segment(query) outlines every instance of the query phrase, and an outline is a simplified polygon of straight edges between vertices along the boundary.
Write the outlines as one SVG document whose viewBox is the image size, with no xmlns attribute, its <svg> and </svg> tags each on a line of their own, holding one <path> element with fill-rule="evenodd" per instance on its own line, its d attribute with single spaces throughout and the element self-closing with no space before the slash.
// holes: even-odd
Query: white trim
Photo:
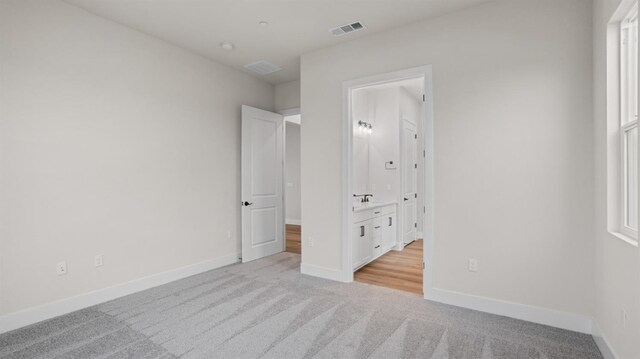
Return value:
<svg viewBox="0 0 640 359">
<path fill-rule="evenodd" d="M 433 288 L 429 291 L 425 291 L 424 298 L 428 300 L 489 313 L 546 325 L 554 327 L 588 334 L 592 334 L 592 317 L 581 315 L 522 304 L 480 296 L 473 295 L 436 288 Z"/>
<path fill-rule="evenodd" d="M 620 239 L 628 244 L 632 246 L 637 247 L 639 246 L 638 241 L 634 238 L 630 237 L 623 233 L 609 230 L 608 233 Z"/>
<path fill-rule="evenodd" d="M 424 239 L 424 235 L 422 231 L 418 231 L 416 234 L 417 238 L 415 239 Z"/>
<path fill-rule="evenodd" d="M 301 225 L 301 219 L 294 219 L 286 218 L 285 220 L 285 224 L 297 225 Z"/>
<path fill-rule="evenodd" d="M 0 334 L 48 319 L 115 299 L 184 278 L 232 264 L 237 263 L 239 258 L 237 253 L 231 254 L 175 269 L 155 274 L 123 283 L 45 304 L 6 315 L 0 317 Z"/>
<path fill-rule="evenodd" d="M 300 126 L 301 124 L 301 116 L 297 115 L 286 115 L 288 116 L 284 116 L 285 123 L 289 125 Z M 296 117 L 297 118 L 292 118 L 292 117 Z"/>
<path fill-rule="evenodd" d="M 301 263 L 301 273 L 307 275 L 318 277 L 335 281 L 339 281 L 344 282 L 342 278 L 342 273 L 340 270 L 314 265 L 303 263 Z"/>
<path fill-rule="evenodd" d="M 295 108 L 293 108 L 279 111 L 276 113 L 278 113 L 284 116 L 299 115 L 301 114 L 301 108 L 299 107 Z"/>
<path fill-rule="evenodd" d="M 609 342 L 606 338 L 598 325 L 596 320 L 593 320 L 592 329 L 592 336 L 602 355 L 604 359 L 617 359 L 620 357 L 617 356 Z"/>
<path fill-rule="evenodd" d="M 343 82 L 342 97 L 343 101 L 343 130 L 342 185 L 342 265 L 340 282 L 353 282 L 353 273 L 351 248 L 352 198 L 352 134 L 353 128 L 350 117 L 351 107 L 351 91 L 358 88 L 416 78 L 424 78 L 425 86 L 425 101 L 423 105 L 425 109 L 422 114 L 424 140 L 426 153 L 424 170 L 425 174 L 424 181 L 425 185 L 424 200 L 426 208 L 423 224 L 427 229 L 424 233 L 424 260 L 426 267 L 423 273 L 424 289 L 425 293 L 431 289 L 433 281 L 433 268 L 432 261 L 434 248 L 433 243 L 433 163 L 434 159 L 433 112 L 432 65 L 422 66 L 363 78 Z M 402 239 L 398 238 L 398 247 L 402 246 Z"/>
</svg>

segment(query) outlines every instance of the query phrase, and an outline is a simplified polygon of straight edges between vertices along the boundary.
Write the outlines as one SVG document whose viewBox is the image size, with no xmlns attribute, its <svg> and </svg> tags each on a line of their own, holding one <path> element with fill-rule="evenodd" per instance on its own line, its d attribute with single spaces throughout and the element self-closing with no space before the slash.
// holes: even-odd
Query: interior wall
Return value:
<svg viewBox="0 0 640 359">
<path fill-rule="evenodd" d="M 299 225 L 301 218 L 300 175 L 300 125 L 286 122 L 285 137 L 285 191 L 285 215 L 286 223 Z"/>
<path fill-rule="evenodd" d="M 394 87 L 380 89 L 368 90 L 374 112 L 369 121 L 373 123 L 373 131 L 370 136 L 370 156 L 369 160 L 371 192 L 375 201 L 390 201 L 397 202 L 400 191 L 400 144 L 399 115 L 400 111 L 399 102 L 399 87 Z M 396 169 L 390 170 L 385 168 L 385 162 L 393 161 Z"/>
<path fill-rule="evenodd" d="M 296 80 L 290 82 L 279 84 L 275 86 L 275 111 L 280 111 L 297 108 L 300 108 L 300 80 Z"/>
<path fill-rule="evenodd" d="M 619 358 L 640 358 L 640 347 L 637 342 L 640 336 L 640 253 L 637 246 L 633 246 L 608 232 L 607 217 L 607 112 L 617 112 L 607 106 L 607 25 L 616 10 L 623 2 L 630 6 L 631 1 L 611 0 L 595 0 L 593 6 L 593 50 L 594 65 L 593 69 L 594 89 L 593 93 L 595 172 L 595 223 L 594 227 L 595 237 L 595 321 L 602 335 Z M 623 323 L 622 309 L 627 312 L 626 329 Z M 616 51 L 617 45 L 615 39 L 611 39 L 613 50 Z"/>
<path fill-rule="evenodd" d="M 352 107 L 353 143 L 353 189 L 356 194 L 371 194 L 372 190 L 370 184 L 371 180 L 370 171 L 370 142 L 371 136 L 359 130 L 358 121 L 371 122 L 371 117 L 375 115 L 373 107 L 374 100 L 370 91 L 363 90 L 353 92 Z M 360 198 L 354 198 L 355 202 Z"/>
<path fill-rule="evenodd" d="M 240 224 L 240 111 L 242 103 L 273 111 L 274 87 L 242 73 L 56 0 L 8 0 L 0 2 L 0 178 L 0 203 L 2 216 L 0 257 L 0 315 L 203 261 L 238 253 Z M 56 276 L 56 262 L 67 261 L 68 275 Z M 104 267 L 94 267 L 94 255 L 104 255 Z"/>
<path fill-rule="evenodd" d="M 433 65 L 435 136 L 435 221 L 434 286 L 443 289 L 584 315 L 593 314 L 593 196 L 592 123 L 591 2 L 582 0 L 542 1 L 500 0 L 378 34 L 357 39 L 303 55 L 301 61 L 303 125 L 302 130 L 303 234 L 303 264 L 329 272 L 341 271 L 342 260 L 342 181 L 343 141 L 342 86 L 344 81 L 429 64 Z M 478 258 L 478 273 L 467 271 L 468 258 Z"/>
</svg>

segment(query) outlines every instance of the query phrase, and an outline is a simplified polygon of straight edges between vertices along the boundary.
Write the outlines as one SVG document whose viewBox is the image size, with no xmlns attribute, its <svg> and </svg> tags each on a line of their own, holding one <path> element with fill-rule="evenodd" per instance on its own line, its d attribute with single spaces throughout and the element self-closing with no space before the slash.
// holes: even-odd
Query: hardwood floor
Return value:
<svg viewBox="0 0 640 359">
<path fill-rule="evenodd" d="M 360 269 L 354 273 L 354 280 L 360 282 L 401 290 L 422 295 L 423 291 L 422 265 L 423 259 L 423 240 L 416 240 L 401 251 L 396 251 L 392 250 L 370 263 Z"/>
<path fill-rule="evenodd" d="M 301 225 L 294 225 L 286 224 L 286 252 L 301 254 Z"/>
<path fill-rule="evenodd" d="M 354 280 L 360 282 L 406 291 L 422 295 L 423 293 L 422 265 L 423 257 L 423 240 L 416 240 L 400 252 L 392 250 L 354 273 Z M 301 254 L 301 226 L 286 224 L 286 252 Z"/>
</svg>

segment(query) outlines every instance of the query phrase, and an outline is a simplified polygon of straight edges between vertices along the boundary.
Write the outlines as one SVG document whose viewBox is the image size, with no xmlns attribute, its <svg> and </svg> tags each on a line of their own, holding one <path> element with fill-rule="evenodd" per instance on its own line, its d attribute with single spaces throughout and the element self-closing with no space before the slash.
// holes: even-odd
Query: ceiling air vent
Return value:
<svg viewBox="0 0 640 359">
<path fill-rule="evenodd" d="M 282 70 L 282 68 L 278 66 L 267 61 L 262 60 L 250 64 L 244 65 L 245 68 L 253 72 L 261 75 L 265 75 L 273 73 Z"/>
<path fill-rule="evenodd" d="M 329 30 L 333 35 L 337 37 L 353 32 L 361 30 L 365 28 L 364 25 L 360 22 L 354 22 L 354 23 L 342 25 L 334 28 L 329 29 Z"/>
</svg>

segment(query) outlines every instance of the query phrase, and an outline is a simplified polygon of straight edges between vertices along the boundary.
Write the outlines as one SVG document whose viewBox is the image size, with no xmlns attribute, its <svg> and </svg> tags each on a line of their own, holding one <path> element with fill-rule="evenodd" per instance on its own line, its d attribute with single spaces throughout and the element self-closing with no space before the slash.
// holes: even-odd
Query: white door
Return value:
<svg viewBox="0 0 640 359">
<path fill-rule="evenodd" d="M 407 121 L 403 121 L 403 129 L 402 154 L 403 158 L 402 171 L 402 191 L 403 195 L 402 212 L 403 225 L 402 227 L 403 241 L 406 245 L 412 242 L 416 239 L 417 231 L 417 131 L 415 125 Z"/>
<path fill-rule="evenodd" d="M 246 262 L 284 251 L 283 184 L 283 116 L 278 114 L 247 106 L 242 106 L 241 178 L 242 212 L 242 261 Z"/>
</svg>

